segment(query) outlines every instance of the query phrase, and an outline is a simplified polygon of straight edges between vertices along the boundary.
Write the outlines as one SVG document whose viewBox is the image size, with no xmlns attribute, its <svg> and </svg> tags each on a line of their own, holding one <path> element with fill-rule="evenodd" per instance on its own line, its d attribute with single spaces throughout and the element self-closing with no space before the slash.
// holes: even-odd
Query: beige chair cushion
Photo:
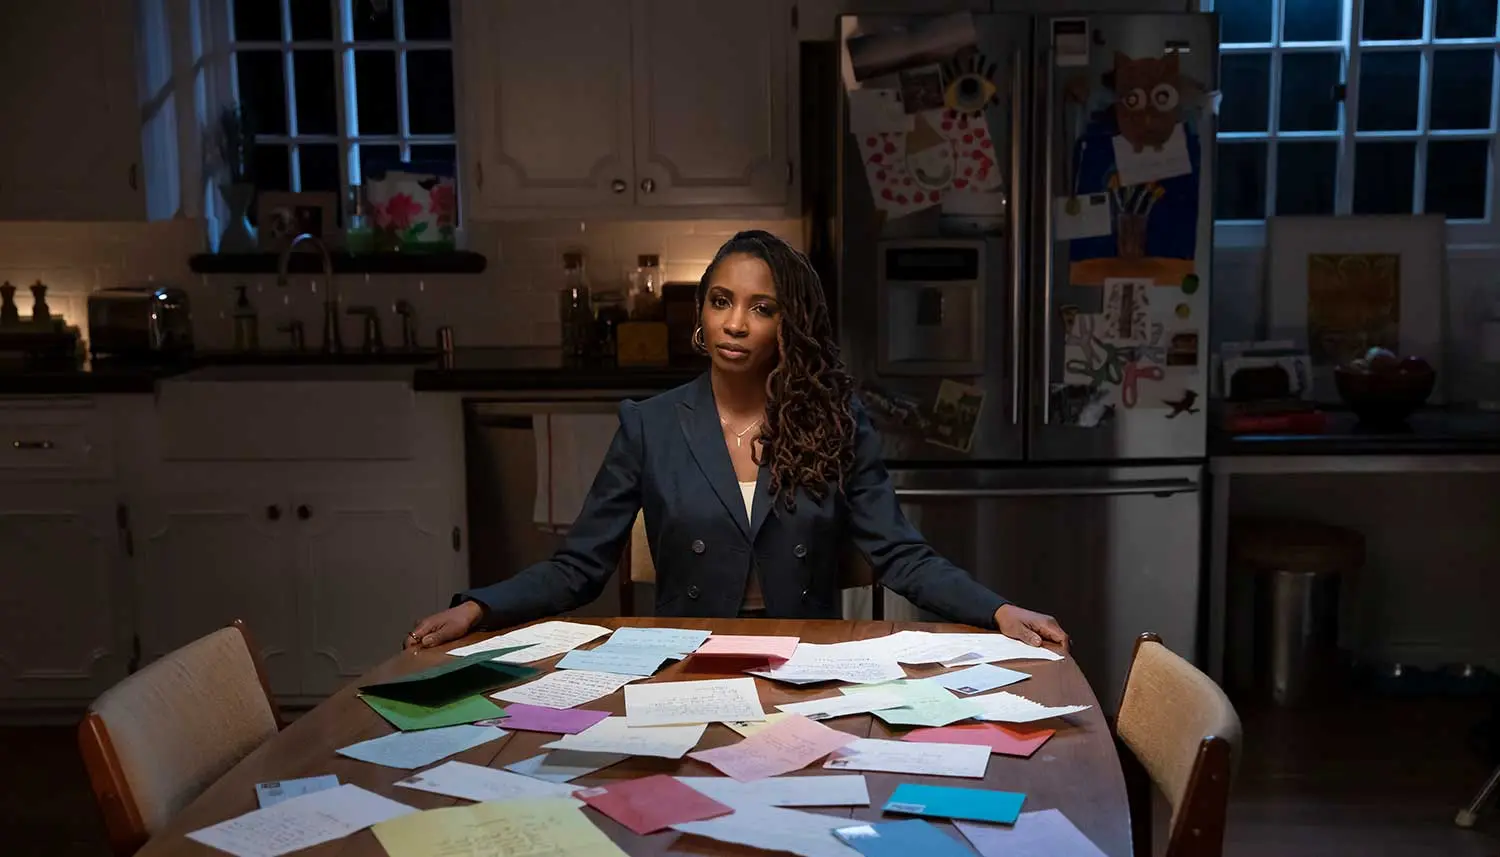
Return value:
<svg viewBox="0 0 1500 857">
<path fill-rule="evenodd" d="M 1205 674 L 1158 642 L 1142 641 L 1131 666 L 1116 725 L 1118 736 L 1136 755 L 1157 787 L 1165 794 L 1173 810 L 1173 822 L 1183 802 L 1202 739 L 1212 736 L 1228 740 L 1237 758 L 1242 732 L 1239 717 L 1224 692 Z"/>
<path fill-rule="evenodd" d="M 102 719 L 147 831 L 155 833 L 196 796 L 277 731 L 277 725 L 242 633 L 235 626 L 217 631 L 165 656 L 104 693 L 91 707 Z"/>
</svg>

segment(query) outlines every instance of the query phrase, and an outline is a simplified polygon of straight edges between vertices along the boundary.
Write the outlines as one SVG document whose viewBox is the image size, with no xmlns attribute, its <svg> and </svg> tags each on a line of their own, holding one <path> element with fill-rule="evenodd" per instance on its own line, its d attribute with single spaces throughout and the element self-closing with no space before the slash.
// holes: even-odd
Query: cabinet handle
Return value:
<svg viewBox="0 0 1500 857">
<path fill-rule="evenodd" d="M 457 526 L 453 526 L 451 533 L 451 539 L 452 549 L 456 552 L 460 551 L 462 547 L 462 536 L 461 529 Z"/>
<path fill-rule="evenodd" d="M 133 163 L 129 169 L 129 184 L 131 190 L 138 190 L 138 165 Z"/>
<path fill-rule="evenodd" d="M 653 179 L 649 178 L 645 178 L 641 182 L 640 186 L 644 193 L 652 193 L 655 189 L 655 184 Z"/>
<path fill-rule="evenodd" d="M 49 440 L 14 440 L 12 443 L 13 448 L 18 450 L 41 451 L 52 450 L 55 444 Z"/>
<path fill-rule="evenodd" d="M 312 516 L 312 510 L 306 505 L 299 505 L 296 510 L 297 517 L 301 520 L 306 521 Z"/>
<path fill-rule="evenodd" d="M 279 520 L 281 516 L 281 511 L 277 505 L 272 504 L 266 507 L 266 515 L 267 519 L 274 522 Z"/>
<path fill-rule="evenodd" d="M 617 194 L 620 194 L 625 192 L 628 186 L 626 182 L 622 179 L 617 178 L 612 182 L 611 187 L 612 191 Z"/>
</svg>

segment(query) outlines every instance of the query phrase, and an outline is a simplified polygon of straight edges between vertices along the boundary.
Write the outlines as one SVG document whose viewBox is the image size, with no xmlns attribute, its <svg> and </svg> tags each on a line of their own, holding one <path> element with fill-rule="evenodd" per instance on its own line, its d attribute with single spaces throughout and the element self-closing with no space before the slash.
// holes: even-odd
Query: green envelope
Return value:
<svg viewBox="0 0 1500 857">
<path fill-rule="evenodd" d="M 481 695 L 470 696 L 445 705 L 430 707 L 362 694 L 358 697 L 377 713 L 401 731 L 412 731 L 473 723 L 480 720 L 504 716 L 505 710 Z"/>
<path fill-rule="evenodd" d="M 527 647 L 523 645 L 483 652 L 464 657 L 450 659 L 451 663 L 445 663 L 393 679 L 360 687 L 362 692 L 386 699 L 428 707 L 442 706 L 477 694 L 491 691 L 537 675 L 541 670 L 521 665 L 495 662 L 494 658 Z"/>
</svg>

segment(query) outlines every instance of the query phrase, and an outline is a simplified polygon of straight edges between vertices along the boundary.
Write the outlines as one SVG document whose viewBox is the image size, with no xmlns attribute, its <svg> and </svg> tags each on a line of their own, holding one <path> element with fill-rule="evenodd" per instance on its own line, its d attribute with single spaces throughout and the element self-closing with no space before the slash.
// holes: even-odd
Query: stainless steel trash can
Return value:
<svg viewBox="0 0 1500 857">
<path fill-rule="evenodd" d="M 1233 525 L 1233 554 L 1237 572 L 1251 576 L 1253 597 L 1252 666 L 1249 687 L 1256 699 L 1282 706 L 1295 706 L 1325 699 L 1343 689 L 1347 673 L 1345 659 L 1339 645 L 1340 594 L 1344 579 L 1358 571 L 1364 561 L 1364 540 L 1360 534 L 1346 529 L 1303 520 L 1258 519 L 1236 521 Z"/>
</svg>

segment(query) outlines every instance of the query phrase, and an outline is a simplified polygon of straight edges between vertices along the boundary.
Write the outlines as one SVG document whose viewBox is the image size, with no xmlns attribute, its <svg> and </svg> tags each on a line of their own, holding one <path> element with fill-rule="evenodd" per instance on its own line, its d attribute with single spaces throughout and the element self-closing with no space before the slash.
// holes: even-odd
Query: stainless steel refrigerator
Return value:
<svg viewBox="0 0 1500 857">
<path fill-rule="evenodd" d="M 1133 14 L 1054 17 L 960 14 L 937 16 L 844 15 L 839 22 L 836 228 L 837 312 L 843 353 L 886 443 L 886 459 L 906 512 L 934 547 L 1019 604 L 1056 614 L 1075 639 L 1075 654 L 1107 709 L 1114 707 L 1136 634 L 1157 631 L 1174 650 L 1195 659 L 1199 647 L 1200 524 L 1205 451 L 1217 19 L 1207 14 Z M 887 617 L 918 616 L 914 608 L 887 592 Z"/>
</svg>

